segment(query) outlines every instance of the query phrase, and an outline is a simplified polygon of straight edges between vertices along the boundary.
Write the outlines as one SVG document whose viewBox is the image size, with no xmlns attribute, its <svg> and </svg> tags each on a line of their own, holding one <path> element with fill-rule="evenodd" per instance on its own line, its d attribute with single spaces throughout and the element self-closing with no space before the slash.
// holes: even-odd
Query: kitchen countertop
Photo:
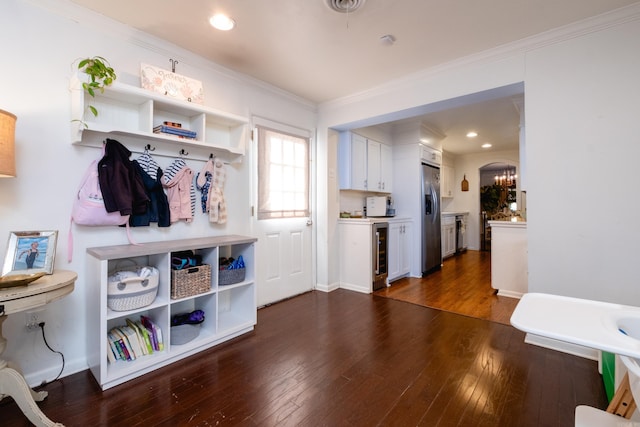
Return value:
<svg viewBox="0 0 640 427">
<path fill-rule="evenodd" d="M 527 222 L 521 219 L 521 218 L 517 221 L 513 221 L 505 219 L 506 220 L 492 220 L 488 221 L 488 223 L 491 227 L 495 227 L 522 228 L 526 228 Z"/>
<path fill-rule="evenodd" d="M 447 211 L 441 213 L 442 216 L 446 216 L 463 215 L 467 215 L 470 213 L 467 211 Z"/>
<path fill-rule="evenodd" d="M 344 223 L 355 224 L 353 223 L 370 224 L 383 222 L 406 221 L 411 219 L 406 217 L 400 217 L 396 216 L 394 217 L 374 217 L 352 218 L 339 218 L 338 221 L 340 223 Z"/>
<path fill-rule="evenodd" d="M 635 358 L 640 358 L 640 335 L 637 330 L 640 323 L 640 307 L 631 306 L 539 293 L 530 293 L 523 296 L 519 302 L 511 318 L 511 324 L 518 329 L 528 333 L 566 342 Z M 628 334 L 618 331 L 624 328 Z"/>
</svg>

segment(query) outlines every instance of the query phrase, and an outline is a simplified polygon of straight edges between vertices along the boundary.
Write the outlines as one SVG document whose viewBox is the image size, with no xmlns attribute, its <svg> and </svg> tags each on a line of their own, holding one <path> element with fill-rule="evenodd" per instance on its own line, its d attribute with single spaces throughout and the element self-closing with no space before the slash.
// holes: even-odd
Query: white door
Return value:
<svg viewBox="0 0 640 427">
<path fill-rule="evenodd" d="M 258 238 L 256 249 L 257 287 L 257 303 L 261 306 L 303 293 L 314 288 L 314 237 L 311 213 L 315 211 L 312 205 L 315 171 L 313 167 L 314 139 L 310 132 L 262 119 L 254 118 L 254 124 L 261 130 L 253 132 L 253 150 L 255 161 L 252 169 L 255 179 L 253 202 L 253 224 L 254 236 Z M 270 163 L 272 169 L 270 174 L 263 176 L 265 168 L 259 173 L 261 163 Z M 301 140 L 307 145 L 306 158 L 301 161 Z M 274 190 L 260 196 L 260 188 L 266 187 Z M 259 144 L 265 145 L 261 156 Z M 306 196 L 300 194 L 307 185 Z M 303 197 L 307 197 L 305 210 L 304 205 Z M 303 173 L 302 166 L 307 169 Z M 306 180 L 302 177 L 306 172 Z"/>
</svg>

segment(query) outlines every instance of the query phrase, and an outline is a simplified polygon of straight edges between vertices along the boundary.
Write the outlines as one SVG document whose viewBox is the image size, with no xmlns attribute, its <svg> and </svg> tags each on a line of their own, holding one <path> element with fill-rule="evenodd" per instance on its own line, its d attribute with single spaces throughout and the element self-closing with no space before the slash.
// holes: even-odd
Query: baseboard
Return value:
<svg viewBox="0 0 640 427">
<path fill-rule="evenodd" d="M 372 291 L 370 289 L 366 289 L 360 286 L 352 284 L 346 283 L 340 283 L 339 288 L 344 289 L 361 293 L 369 294 Z"/>
<path fill-rule="evenodd" d="M 60 372 L 62 360 L 58 358 L 59 363 L 52 367 L 30 373 L 24 375 L 25 380 L 29 386 L 33 388 L 41 386 L 45 382 L 52 382 Z M 70 360 L 65 359 L 65 367 L 59 378 L 62 378 L 89 369 L 85 359 L 77 359 L 69 361 Z"/>
<path fill-rule="evenodd" d="M 599 361 L 599 351 L 592 348 L 577 345 L 540 336 L 527 333 L 525 337 L 525 342 L 529 344 L 535 345 L 546 348 L 577 356 L 592 360 Z"/>
<path fill-rule="evenodd" d="M 514 298 L 521 299 L 524 294 L 523 293 L 505 290 L 498 290 L 497 296 L 502 296 Z"/>
<path fill-rule="evenodd" d="M 325 292 L 331 292 L 340 288 L 340 287 L 339 283 L 333 283 L 328 285 L 322 284 L 316 284 L 315 289 L 315 290 Z"/>
</svg>

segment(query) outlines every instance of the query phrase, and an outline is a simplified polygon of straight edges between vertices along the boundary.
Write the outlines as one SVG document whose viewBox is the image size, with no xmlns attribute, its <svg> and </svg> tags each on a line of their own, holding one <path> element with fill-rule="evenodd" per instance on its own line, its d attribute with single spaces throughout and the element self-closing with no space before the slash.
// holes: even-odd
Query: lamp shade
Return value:
<svg viewBox="0 0 640 427">
<path fill-rule="evenodd" d="M 0 177 L 16 177 L 15 158 L 15 130 L 16 116 L 13 114 L 3 110 L 0 110 Z"/>
</svg>

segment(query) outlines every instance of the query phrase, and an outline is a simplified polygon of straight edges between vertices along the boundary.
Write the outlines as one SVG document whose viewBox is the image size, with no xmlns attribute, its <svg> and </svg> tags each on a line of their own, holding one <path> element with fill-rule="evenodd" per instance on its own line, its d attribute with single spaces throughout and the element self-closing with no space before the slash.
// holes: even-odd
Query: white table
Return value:
<svg viewBox="0 0 640 427">
<path fill-rule="evenodd" d="M 633 338 L 618 331 L 616 320 L 627 318 L 636 318 L 640 320 L 640 307 L 546 294 L 534 293 L 527 293 L 519 302 L 511 318 L 511 324 L 518 329 L 528 333 L 591 348 L 634 358 L 640 358 L 640 339 Z"/>
<path fill-rule="evenodd" d="M 8 366 L 8 362 L 1 358 L 2 354 L 6 347 L 7 341 L 2 335 L 2 325 L 8 315 L 26 310 L 36 309 L 65 296 L 73 291 L 77 274 L 71 271 L 59 270 L 50 275 L 44 276 L 26 286 L 13 287 L 0 289 L 0 400 L 6 396 L 11 396 L 29 420 L 36 426 L 64 426 L 59 423 L 55 423 L 45 416 L 35 402 L 44 400 L 49 394 L 45 391 L 35 392 L 29 387 L 21 373 L 14 368 Z"/>
</svg>

